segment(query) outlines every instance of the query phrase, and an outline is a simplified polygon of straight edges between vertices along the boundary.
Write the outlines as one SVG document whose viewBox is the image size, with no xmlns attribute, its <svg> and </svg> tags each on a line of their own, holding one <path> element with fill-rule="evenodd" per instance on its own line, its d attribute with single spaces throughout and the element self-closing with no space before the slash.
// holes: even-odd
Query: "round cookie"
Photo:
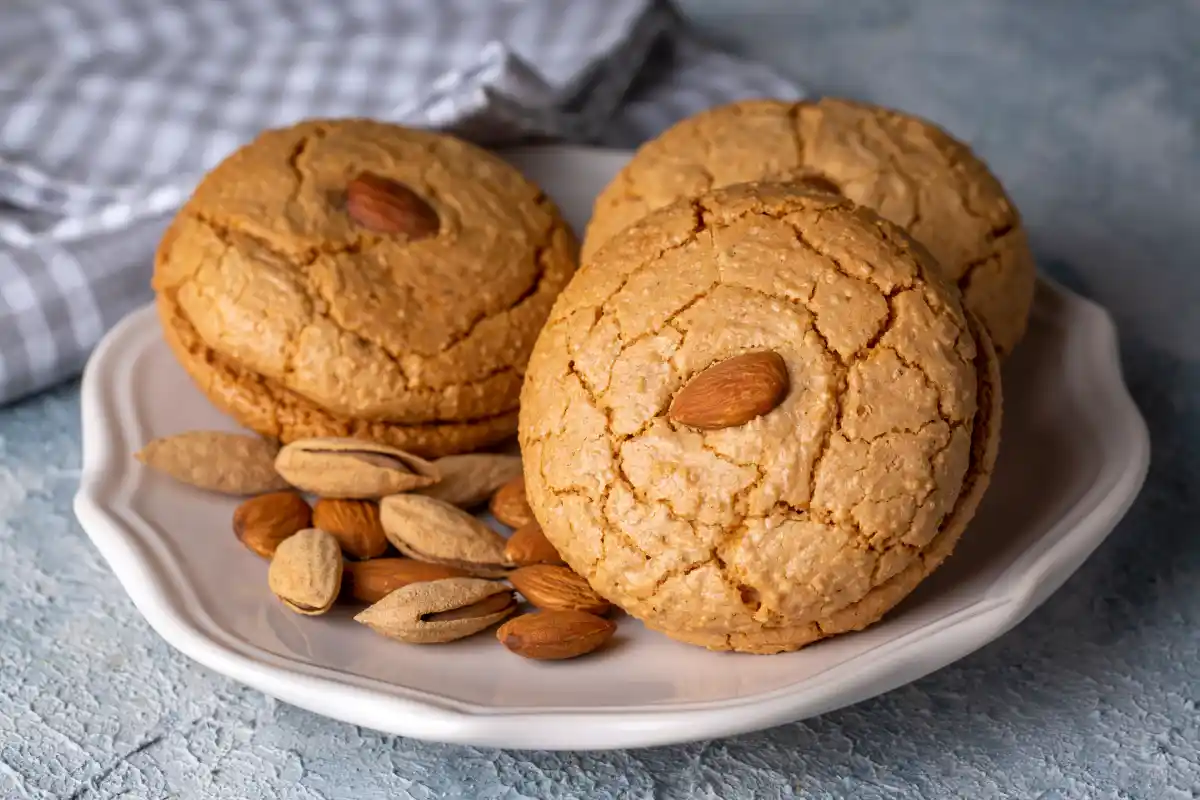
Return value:
<svg viewBox="0 0 1200 800">
<path fill-rule="evenodd" d="M 1000 383 L 996 353 L 921 245 L 866 208 L 829 194 L 809 193 L 796 184 L 733 185 L 660 209 L 618 234 L 585 265 L 558 301 L 530 359 L 520 410 L 520 438 L 529 501 L 545 533 L 567 562 L 606 598 L 673 638 L 715 649 L 770 653 L 797 649 L 818 639 L 869 625 L 902 599 L 951 552 L 989 482 L 999 438 Z M 700 373 L 737 355 L 773 350 L 786 364 L 789 388 L 777 407 L 743 424 L 703 431 L 673 420 L 670 410 L 681 389 Z"/>
<path fill-rule="evenodd" d="M 981 318 L 1002 358 L 1010 352 L 1024 334 L 1035 286 L 1035 264 L 1018 214 L 998 180 L 969 148 L 930 122 L 897 111 L 835 99 L 814 102 L 746 101 L 711 109 L 680 122 L 642 147 L 597 199 L 582 247 L 585 262 L 609 237 L 655 208 L 721 186 L 748 181 L 800 178 L 869 207 L 903 228 L 932 251 L 944 275 L 959 285 L 967 306 Z"/>
<path fill-rule="evenodd" d="M 453 137 L 364 119 L 310 121 L 265 133 L 230 156 L 205 177 L 165 234 L 157 252 L 153 283 L 166 337 L 183 366 L 212 401 L 251 429 L 286 440 L 313 435 L 356 435 L 432 455 L 475 449 L 512 435 L 527 356 L 554 300 L 574 272 L 577 246 L 567 224 L 539 188 L 498 157 Z"/>
</svg>

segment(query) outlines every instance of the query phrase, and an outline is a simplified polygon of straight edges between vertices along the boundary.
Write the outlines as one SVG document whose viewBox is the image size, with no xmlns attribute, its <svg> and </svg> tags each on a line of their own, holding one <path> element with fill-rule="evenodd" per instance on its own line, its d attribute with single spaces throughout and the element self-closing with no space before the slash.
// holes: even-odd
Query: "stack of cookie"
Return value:
<svg viewBox="0 0 1200 800">
<path fill-rule="evenodd" d="M 518 395 L 529 352 L 554 300 L 576 269 L 577 247 L 573 234 L 543 192 L 500 158 L 455 138 L 366 120 L 311 121 L 266 133 L 228 158 L 205 178 L 166 232 L 157 254 L 153 285 L 166 338 L 182 365 L 213 403 L 255 432 L 287 442 L 316 435 L 366 438 L 429 457 L 473 450 L 501 441 L 515 433 Z"/>
<path fill-rule="evenodd" d="M 926 121 L 889 110 L 834 100 L 814 103 L 743 102 L 686 119 L 641 149 L 598 198 L 584 244 L 584 265 L 556 305 L 532 355 L 522 395 L 520 432 L 529 501 L 550 542 L 599 593 L 673 638 L 713 648 L 772 654 L 876 622 L 949 555 L 980 502 L 995 462 L 1000 422 L 999 354 L 1009 353 L 1024 333 L 1034 286 L 1034 266 L 1018 216 L 999 183 L 969 149 Z"/>
</svg>

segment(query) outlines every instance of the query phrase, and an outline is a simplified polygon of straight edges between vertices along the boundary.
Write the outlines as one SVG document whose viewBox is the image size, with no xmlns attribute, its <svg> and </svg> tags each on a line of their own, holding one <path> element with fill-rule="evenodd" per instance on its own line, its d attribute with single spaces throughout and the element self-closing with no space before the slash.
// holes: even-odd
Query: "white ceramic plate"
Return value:
<svg viewBox="0 0 1200 800">
<path fill-rule="evenodd" d="M 1115 526 L 1141 487 L 1150 457 L 1146 427 L 1121 381 L 1114 325 L 1101 307 L 1045 282 L 1039 288 L 1028 337 L 1006 367 L 1004 436 L 999 465 L 984 505 L 952 558 L 884 621 L 864 632 L 835 638 L 795 653 L 770 657 L 713 653 L 676 643 L 625 618 L 611 647 L 591 657 L 564 663 L 535 663 L 508 654 L 488 635 L 442 646 L 407 646 L 391 642 L 352 622 L 348 611 L 310 619 L 287 612 L 266 590 L 266 562 L 244 550 L 229 529 L 235 501 L 179 485 L 138 465 L 129 455 L 151 438 L 194 428 L 237 429 L 200 395 L 171 357 L 151 308 L 133 313 L 105 338 L 88 365 L 83 384 L 84 472 L 75 505 L 78 518 L 146 619 L 172 645 L 203 665 L 287 702 L 350 723 L 422 739 L 512 748 L 582 749 L 648 746 L 738 733 L 822 713 L 893 689 L 962 657 L 1009 630 L 1059 587 Z M 586 219 L 593 196 L 629 155 L 555 146 L 513 153 L 512 158 L 547 189 L 577 227 Z"/>
</svg>

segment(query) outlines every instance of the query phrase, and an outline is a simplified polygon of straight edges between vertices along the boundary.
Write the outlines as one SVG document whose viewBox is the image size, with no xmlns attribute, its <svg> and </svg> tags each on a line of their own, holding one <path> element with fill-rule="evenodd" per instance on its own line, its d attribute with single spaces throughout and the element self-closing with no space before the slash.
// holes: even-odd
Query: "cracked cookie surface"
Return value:
<svg viewBox="0 0 1200 800">
<path fill-rule="evenodd" d="M 997 357 L 954 291 L 937 274 L 928 253 L 893 224 L 844 199 L 807 192 L 795 184 L 729 186 L 658 210 L 614 237 L 582 269 L 558 301 L 534 349 L 522 394 L 520 432 L 528 497 L 545 533 L 569 564 L 607 598 L 671 637 L 717 649 L 769 652 L 795 649 L 822 637 L 867 626 L 911 591 L 952 549 L 989 482 L 999 436 L 1000 394 Z M 763 349 L 777 352 L 787 365 L 791 389 L 777 408 L 743 425 L 704 432 L 669 421 L 666 412 L 673 398 L 692 376 L 732 356 Z"/>
<path fill-rule="evenodd" d="M 814 102 L 746 101 L 712 109 L 680 122 L 644 146 L 597 198 L 582 249 L 586 261 L 606 239 L 655 208 L 720 186 L 749 181 L 803 179 L 869 207 L 904 228 L 934 254 L 943 274 L 959 286 L 967 306 L 982 320 L 1002 357 L 1010 352 L 1024 334 L 1034 290 L 1035 267 L 1020 217 L 998 180 L 968 148 L 931 123 L 897 111 L 835 99 Z"/>
<path fill-rule="evenodd" d="M 433 454 L 474 449 L 513 433 L 521 382 L 530 349 L 554 301 L 575 270 L 576 241 L 555 207 L 536 186 L 499 158 L 453 137 L 365 120 L 315 121 L 267 132 L 226 159 L 204 179 L 168 229 L 157 252 L 153 285 L 168 341 L 187 371 L 213 401 L 251 429 L 286 440 L 311 435 L 358 435 Z M 366 171 L 409 188 L 437 213 L 437 232 L 421 237 L 383 233 L 357 224 L 346 212 L 346 184 Z"/>
</svg>

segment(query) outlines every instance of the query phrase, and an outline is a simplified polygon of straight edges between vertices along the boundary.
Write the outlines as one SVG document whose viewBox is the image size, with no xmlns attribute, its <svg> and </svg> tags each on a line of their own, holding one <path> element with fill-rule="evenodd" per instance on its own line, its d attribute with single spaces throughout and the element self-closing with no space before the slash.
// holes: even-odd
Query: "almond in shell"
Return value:
<svg viewBox="0 0 1200 800">
<path fill-rule="evenodd" d="M 517 529 L 507 540 L 505 554 L 508 560 L 519 566 L 526 566 L 534 564 L 561 564 L 565 563 L 555 547 L 546 537 L 539 523 L 533 521 Z"/>
<path fill-rule="evenodd" d="M 344 553 L 358 559 L 372 559 L 385 553 L 389 546 L 380 521 L 378 505 L 376 501 L 320 498 L 313 508 L 312 524 L 334 536 L 338 541 Z"/>
<path fill-rule="evenodd" d="M 380 502 L 381 519 L 387 539 L 402 553 L 419 560 L 456 567 L 484 577 L 502 577 L 511 565 L 505 555 L 505 538 L 469 513 L 440 500 L 416 494 L 400 494 L 386 497 Z"/>
<path fill-rule="evenodd" d="M 138 461 L 179 481 L 203 489 L 233 495 L 253 495 L 288 489 L 288 484 L 273 467 L 279 445 L 256 436 L 217 431 L 190 431 L 153 440 L 134 456 Z"/>
<path fill-rule="evenodd" d="M 519 528 L 531 522 L 535 519 L 526 495 L 524 477 L 517 477 L 504 485 L 496 492 L 491 501 L 489 509 L 495 518 L 509 527 Z"/>
<path fill-rule="evenodd" d="M 668 418 L 679 424 L 704 430 L 719 429 L 742 425 L 771 411 L 781 403 L 790 388 L 786 364 L 780 355 L 772 351 L 757 351 L 736 356 L 714 364 L 696 375 L 676 394 L 668 410 Z"/>
<path fill-rule="evenodd" d="M 312 510 L 304 499 L 293 491 L 268 493 L 247 499 L 236 508 L 233 517 L 233 529 L 238 539 L 249 549 L 261 556 L 270 558 L 280 543 L 299 531 L 312 527 Z"/>
<path fill-rule="evenodd" d="M 539 564 L 519 568 L 508 575 L 508 581 L 533 605 L 546 610 L 571 610 L 603 615 L 610 609 L 610 603 L 594 591 L 585 579 L 567 567 L 547 564 Z"/>
<path fill-rule="evenodd" d="M 444 456 L 432 462 L 440 475 L 439 483 L 416 491 L 421 494 L 441 500 L 463 508 L 473 508 L 486 502 L 502 486 L 521 475 L 522 466 L 520 456 L 485 453 Z"/>
<path fill-rule="evenodd" d="M 409 643 L 445 643 L 475 634 L 506 618 L 516 609 L 516 600 L 511 590 L 502 583 L 475 578 L 450 578 L 437 581 L 415 583 L 393 591 L 381 600 L 358 614 L 355 620 L 390 638 Z"/>
<path fill-rule="evenodd" d="M 314 615 L 326 613 L 338 596 L 343 573 L 343 563 L 339 544 L 329 533 L 311 527 L 293 535 L 279 544 L 272 558 L 268 573 L 268 583 L 271 590 L 288 608 L 301 614 Z"/>
<path fill-rule="evenodd" d="M 369 499 L 428 486 L 438 482 L 438 473 L 430 462 L 401 450 L 384 445 L 350 438 L 321 437 L 293 441 L 281 449 L 275 460 L 275 469 L 291 485 L 324 498 Z"/>
<path fill-rule="evenodd" d="M 572 658 L 592 652 L 610 640 L 616 627 L 613 622 L 590 613 L 568 610 L 545 610 L 512 618 L 503 624 L 497 631 L 497 638 L 508 650 L 524 657 L 537 660 L 559 660 Z"/>
<path fill-rule="evenodd" d="M 376 603 L 395 590 L 411 584 L 455 577 L 469 577 L 468 573 L 464 570 L 444 565 L 427 563 L 408 558 L 379 558 L 366 561 L 346 562 L 341 595 L 363 603 Z"/>
</svg>

